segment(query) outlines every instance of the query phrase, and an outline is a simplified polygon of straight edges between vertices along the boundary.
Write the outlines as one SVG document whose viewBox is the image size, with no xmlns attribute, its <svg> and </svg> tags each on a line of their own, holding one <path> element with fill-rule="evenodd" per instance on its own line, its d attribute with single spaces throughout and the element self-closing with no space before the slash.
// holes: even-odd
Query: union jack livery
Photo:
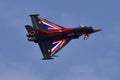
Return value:
<svg viewBox="0 0 120 80">
<path fill-rule="evenodd" d="M 73 39 L 75 39 L 80 38 L 78 37 L 84 35 L 84 37 L 85 41 L 87 38 L 88 40 L 89 34 L 96 32 L 101 31 L 100 29 L 94 29 L 91 27 L 89 27 L 82 25 L 80 27 L 74 28 L 65 28 L 61 26 L 51 22 L 47 20 L 37 16 L 40 16 L 37 14 L 32 14 L 34 15 L 30 15 L 32 22 L 33 26 L 27 25 L 25 25 L 25 27 L 28 33 L 27 35 L 28 39 L 28 41 L 32 41 L 33 42 L 38 43 L 39 46 L 43 55 L 43 60 L 47 60 L 52 59 L 56 56 L 55 54 L 59 51 L 68 43 Z"/>
</svg>

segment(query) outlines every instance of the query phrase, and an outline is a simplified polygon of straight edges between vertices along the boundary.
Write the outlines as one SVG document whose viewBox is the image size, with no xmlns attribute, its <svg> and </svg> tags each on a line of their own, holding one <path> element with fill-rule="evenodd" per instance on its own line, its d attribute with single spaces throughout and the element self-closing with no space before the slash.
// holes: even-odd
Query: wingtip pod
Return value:
<svg viewBox="0 0 120 80">
<path fill-rule="evenodd" d="M 55 58 L 44 58 L 41 60 L 53 60 Z"/>
<path fill-rule="evenodd" d="M 31 14 L 28 16 L 40 16 L 40 14 Z"/>
</svg>

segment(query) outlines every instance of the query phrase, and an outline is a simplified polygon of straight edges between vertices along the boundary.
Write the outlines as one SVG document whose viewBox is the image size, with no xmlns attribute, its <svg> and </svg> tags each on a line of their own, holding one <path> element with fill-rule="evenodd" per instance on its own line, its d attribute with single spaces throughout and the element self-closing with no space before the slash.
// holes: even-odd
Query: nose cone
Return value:
<svg viewBox="0 0 120 80">
<path fill-rule="evenodd" d="M 101 29 L 93 29 L 93 32 L 97 32 L 102 31 Z"/>
</svg>

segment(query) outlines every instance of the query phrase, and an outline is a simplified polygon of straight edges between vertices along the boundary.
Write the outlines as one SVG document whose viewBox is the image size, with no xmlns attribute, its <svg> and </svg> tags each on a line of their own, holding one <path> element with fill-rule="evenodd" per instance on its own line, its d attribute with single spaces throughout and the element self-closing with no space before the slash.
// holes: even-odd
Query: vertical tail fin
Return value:
<svg viewBox="0 0 120 80">
<path fill-rule="evenodd" d="M 38 19 L 39 14 L 34 14 L 30 15 L 32 22 L 34 28 L 38 28 L 42 31 L 47 31 L 48 30 L 42 23 L 39 18 Z"/>
<path fill-rule="evenodd" d="M 27 36 L 33 36 L 37 35 L 36 29 L 29 25 L 25 25 L 25 27 L 28 33 Z"/>
<path fill-rule="evenodd" d="M 29 25 L 25 25 L 25 27 L 28 33 L 33 30 L 35 29 L 33 27 Z"/>
</svg>

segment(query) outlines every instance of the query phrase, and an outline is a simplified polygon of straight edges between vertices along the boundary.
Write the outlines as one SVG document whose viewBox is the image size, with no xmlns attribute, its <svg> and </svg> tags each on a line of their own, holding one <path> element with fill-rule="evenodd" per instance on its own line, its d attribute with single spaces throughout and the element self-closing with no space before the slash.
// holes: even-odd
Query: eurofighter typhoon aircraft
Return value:
<svg viewBox="0 0 120 80">
<path fill-rule="evenodd" d="M 101 29 L 95 29 L 91 27 L 89 27 L 82 25 L 80 27 L 74 28 L 65 28 L 61 26 L 51 22 L 47 20 L 37 16 L 40 16 L 37 14 L 33 14 L 31 15 L 30 15 L 32 22 L 33 26 L 27 25 L 25 25 L 25 27 L 28 33 L 27 35 L 28 41 L 29 41 L 33 42 L 38 43 L 39 46 L 43 55 L 43 60 L 46 60 L 53 59 L 53 58 L 58 51 L 59 51 L 67 44 L 73 39 L 77 39 L 81 36 L 84 35 L 84 39 L 86 40 L 89 36 L 89 34 L 96 32 L 101 31 Z"/>
</svg>

